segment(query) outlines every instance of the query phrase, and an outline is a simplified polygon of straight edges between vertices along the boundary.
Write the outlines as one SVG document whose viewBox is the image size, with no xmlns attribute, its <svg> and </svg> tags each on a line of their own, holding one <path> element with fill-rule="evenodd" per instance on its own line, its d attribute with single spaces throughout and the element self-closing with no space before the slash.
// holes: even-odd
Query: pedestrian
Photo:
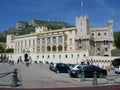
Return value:
<svg viewBox="0 0 120 90">
<path fill-rule="evenodd" d="M 19 64 L 20 61 L 18 57 L 17 63 Z"/>
<path fill-rule="evenodd" d="M 29 59 L 26 59 L 26 66 L 29 67 Z"/>
<path fill-rule="evenodd" d="M 13 61 L 12 59 L 11 64 L 14 65 L 14 60 Z"/>
</svg>

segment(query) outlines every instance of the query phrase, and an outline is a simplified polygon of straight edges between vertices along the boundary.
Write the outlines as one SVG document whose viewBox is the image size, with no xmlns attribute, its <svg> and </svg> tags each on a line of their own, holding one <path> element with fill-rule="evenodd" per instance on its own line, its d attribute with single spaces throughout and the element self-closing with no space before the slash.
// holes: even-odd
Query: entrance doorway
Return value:
<svg viewBox="0 0 120 90">
<path fill-rule="evenodd" d="M 28 58 L 28 54 L 25 54 L 24 57 L 24 61 L 26 62 Z"/>
</svg>

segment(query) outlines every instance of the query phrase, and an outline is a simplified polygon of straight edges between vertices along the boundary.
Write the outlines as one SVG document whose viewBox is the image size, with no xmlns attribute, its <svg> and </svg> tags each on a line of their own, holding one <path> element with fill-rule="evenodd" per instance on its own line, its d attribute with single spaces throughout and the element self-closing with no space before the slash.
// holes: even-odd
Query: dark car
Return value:
<svg viewBox="0 0 120 90">
<path fill-rule="evenodd" d="M 77 65 L 75 64 L 66 64 L 68 65 L 71 70 L 73 68 Z"/>
<path fill-rule="evenodd" d="M 98 77 L 102 77 L 107 76 L 107 70 L 106 70 L 94 65 L 88 65 L 84 66 L 80 68 L 77 70 L 71 70 L 69 73 L 70 77 L 76 77 L 80 78 L 81 76 L 82 70 L 84 73 L 85 77 L 93 77 L 94 76 L 94 72 L 96 72 L 97 76 Z"/>
<path fill-rule="evenodd" d="M 54 71 L 57 73 L 68 73 L 70 70 L 69 66 L 67 64 L 61 63 L 56 63 L 55 68 L 54 66 Z"/>
</svg>

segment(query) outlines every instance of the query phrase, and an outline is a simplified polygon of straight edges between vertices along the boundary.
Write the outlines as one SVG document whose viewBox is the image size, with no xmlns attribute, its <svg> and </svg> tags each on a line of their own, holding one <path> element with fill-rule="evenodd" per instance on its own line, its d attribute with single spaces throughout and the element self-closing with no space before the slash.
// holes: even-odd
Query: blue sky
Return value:
<svg viewBox="0 0 120 90">
<path fill-rule="evenodd" d="M 63 21 L 73 25 L 75 25 L 75 17 L 81 15 L 81 0 L 0 0 L 0 32 L 1 32 L 9 28 L 14 27 L 19 20 L 30 21 L 33 19 L 51 20 Z M 119 12 L 120 6 L 120 0 L 82 0 L 83 2 L 83 7 L 82 11 L 83 15 L 87 15 L 89 18 L 90 22 L 90 26 L 103 26 L 107 25 L 107 21 L 109 20 L 113 20 L 114 24 L 114 31 L 120 31 L 120 10 Z"/>
</svg>

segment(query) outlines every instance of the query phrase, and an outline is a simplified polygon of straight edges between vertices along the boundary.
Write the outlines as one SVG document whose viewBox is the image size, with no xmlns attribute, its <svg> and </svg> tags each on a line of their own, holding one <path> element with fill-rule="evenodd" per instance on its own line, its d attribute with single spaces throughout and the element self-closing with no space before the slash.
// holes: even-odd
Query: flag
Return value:
<svg viewBox="0 0 120 90">
<path fill-rule="evenodd" d="M 83 1 L 81 0 L 81 8 L 83 5 Z"/>
</svg>

